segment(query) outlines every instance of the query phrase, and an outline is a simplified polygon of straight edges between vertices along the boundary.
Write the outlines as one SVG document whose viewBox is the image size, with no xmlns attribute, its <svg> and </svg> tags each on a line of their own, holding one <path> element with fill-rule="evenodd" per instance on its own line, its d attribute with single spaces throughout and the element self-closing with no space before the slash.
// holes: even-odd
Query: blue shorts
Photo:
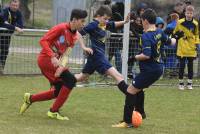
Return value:
<svg viewBox="0 0 200 134">
<path fill-rule="evenodd" d="M 135 81 L 132 82 L 132 84 L 135 88 L 142 89 L 147 88 L 151 85 L 156 81 L 159 79 L 163 72 L 163 69 L 162 68 L 149 72 L 142 72 L 138 74 L 135 78 Z"/>
<path fill-rule="evenodd" d="M 84 67 L 82 71 L 82 73 L 92 74 L 96 71 L 101 74 L 105 74 L 107 70 L 111 68 L 112 66 L 109 62 L 107 58 L 106 59 L 105 55 L 102 54 L 102 55 L 95 54 L 93 55 L 88 56 L 87 61 L 87 62 Z"/>
</svg>

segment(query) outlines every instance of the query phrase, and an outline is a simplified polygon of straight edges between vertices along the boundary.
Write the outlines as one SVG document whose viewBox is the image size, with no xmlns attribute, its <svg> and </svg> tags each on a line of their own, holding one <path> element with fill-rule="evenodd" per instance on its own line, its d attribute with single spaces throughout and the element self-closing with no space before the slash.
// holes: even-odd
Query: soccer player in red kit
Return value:
<svg viewBox="0 0 200 134">
<path fill-rule="evenodd" d="M 20 110 L 20 114 L 23 114 L 29 107 L 32 103 L 42 101 L 50 100 L 55 98 L 54 102 L 47 114 L 49 118 L 54 118 L 60 120 L 69 120 L 67 116 L 62 116 L 59 112 L 59 110 L 67 99 L 71 91 L 76 83 L 76 79 L 72 73 L 70 73 L 66 66 L 67 62 L 67 57 L 71 48 L 73 48 L 76 40 L 78 40 L 82 48 L 88 53 L 92 53 L 92 50 L 89 48 L 83 47 L 83 40 L 81 36 L 78 32 L 83 26 L 85 22 L 85 18 L 87 17 L 87 13 L 85 10 L 77 9 L 72 9 L 71 15 L 70 22 L 62 23 L 57 25 L 52 28 L 41 38 L 40 42 L 42 49 L 38 57 L 38 65 L 41 70 L 42 74 L 47 78 L 52 86 L 49 90 L 35 94 L 25 93 L 24 96 L 24 102 Z"/>
</svg>

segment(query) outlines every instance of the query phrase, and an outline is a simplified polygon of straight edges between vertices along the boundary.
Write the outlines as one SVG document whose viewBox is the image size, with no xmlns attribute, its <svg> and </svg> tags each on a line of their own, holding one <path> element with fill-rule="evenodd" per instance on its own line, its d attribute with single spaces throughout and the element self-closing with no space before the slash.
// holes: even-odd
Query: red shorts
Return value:
<svg viewBox="0 0 200 134">
<path fill-rule="evenodd" d="M 61 79 L 54 76 L 57 68 L 56 66 L 55 68 L 51 62 L 51 58 L 50 57 L 40 56 L 38 58 L 38 65 L 42 73 L 49 81 L 49 82 L 53 84 L 54 83 L 61 81 Z"/>
</svg>

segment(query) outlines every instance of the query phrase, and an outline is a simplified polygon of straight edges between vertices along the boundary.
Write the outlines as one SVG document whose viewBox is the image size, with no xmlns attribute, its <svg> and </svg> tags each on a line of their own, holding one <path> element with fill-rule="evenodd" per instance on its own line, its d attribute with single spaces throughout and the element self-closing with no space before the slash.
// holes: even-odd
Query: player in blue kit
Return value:
<svg viewBox="0 0 200 134">
<path fill-rule="evenodd" d="M 144 88 L 147 88 L 160 78 L 163 72 L 163 65 L 159 62 L 160 56 L 160 48 L 162 43 L 165 42 L 168 44 L 174 44 L 176 43 L 176 39 L 172 38 L 171 40 L 166 34 L 165 35 L 161 29 L 157 29 L 155 25 L 156 21 L 156 14 L 154 10 L 150 9 L 146 9 L 144 13 L 142 15 L 142 25 L 143 23 L 144 32 L 141 38 L 142 42 L 142 44 L 141 49 L 142 47 L 141 53 L 133 57 L 132 60 L 136 60 L 139 61 L 140 72 L 130 86 L 123 84 L 124 85 L 120 87 L 120 90 L 124 92 L 126 95 L 124 110 L 123 121 L 117 124 L 113 125 L 112 126 L 112 127 L 123 128 L 127 128 L 132 127 L 132 113 L 137 103 L 137 94 L 141 92 Z"/>
<path fill-rule="evenodd" d="M 123 76 L 109 63 L 108 59 L 105 55 L 105 48 L 106 34 L 106 30 L 122 26 L 127 23 L 129 22 L 129 14 L 124 21 L 119 21 L 113 22 L 115 21 L 109 21 L 112 15 L 112 11 L 110 7 L 106 5 L 102 5 L 95 13 L 93 21 L 91 22 L 80 31 L 79 31 L 82 35 L 89 34 L 91 45 L 92 52 L 87 58 L 87 62 L 84 67 L 81 74 L 76 74 L 75 76 L 78 82 L 79 81 L 83 81 L 85 80 L 92 74 L 96 71 L 101 74 L 104 74 L 109 75 L 114 78 L 117 82 L 118 85 L 122 85 L 119 83 L 125 83 L 124 80 Z M 83 50 L 85 46 L 82 46 Z"/>
</svg>

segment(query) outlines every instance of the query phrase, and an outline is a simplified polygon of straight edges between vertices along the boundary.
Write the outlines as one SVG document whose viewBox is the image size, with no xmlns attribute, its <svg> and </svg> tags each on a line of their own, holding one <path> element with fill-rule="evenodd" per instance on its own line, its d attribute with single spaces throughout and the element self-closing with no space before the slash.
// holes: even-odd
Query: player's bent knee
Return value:
<svg viewBox="0 0 200 134">
<path fill-rule="evenodd" d="M 132 85 L 130 85 L 127 90 L 127 92 L 134 95 L 135 94 L 136 94 L 142 90 L 137 88 L 136 88 Z"/>
<path fill-rule="evenodd" d="M 70 89 L 73 89 L 74 86 L 75 88 L 77 80 L 76 79 L 74 75 L 70 72 L 67 70 L 68 71 L 64 71 L 60 76 L 60 77 L 63 81 L 63 84 Z"/>
<path fill-rule="evenodd" d="M 61 83 L 56 83 L 54 84 L 53 85 L 55 89 L 54 94 L 55 97 L 57 97 L 63 84 Z"/>
</svg>

